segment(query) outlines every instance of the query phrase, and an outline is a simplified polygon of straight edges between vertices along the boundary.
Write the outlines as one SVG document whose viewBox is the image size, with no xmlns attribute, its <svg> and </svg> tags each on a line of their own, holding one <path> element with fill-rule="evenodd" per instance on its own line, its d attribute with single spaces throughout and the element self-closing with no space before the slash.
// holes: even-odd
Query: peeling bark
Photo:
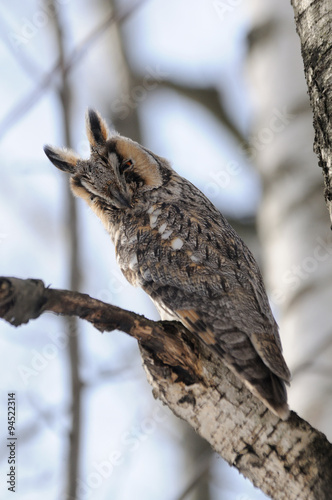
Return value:
<svg viewBox="0 0 332 500">
<path fill-rule="evenodd" d="M 256 486 L 273 499 L 296 499 L 307 500 L 328 499 L 332 490 L 332 447 L 323 434 L 317 431 L 293 412 L 287 421 L 282 421 L 274 415 L 242 385 L 241 381 L 236 377 L 221 363 L 220 359 L 181 325 L 175 322 L 155 322 L 136 314 L 105 303 L 80 293 L 46 288 L 41 280 L 23 280 L 15 278 L 0 278 L 0 317 L 16 326 L 35 318 L 48 311 L 63 315 L 77 316 L 90 322 L 100 331 L 119 329 L 137 339 L 140 346 L 148 379 L 153 388 L 154 396 L 162 400 L 175 414 L 189 423 L 229 464 L 233 465 Z"/>
</svg>

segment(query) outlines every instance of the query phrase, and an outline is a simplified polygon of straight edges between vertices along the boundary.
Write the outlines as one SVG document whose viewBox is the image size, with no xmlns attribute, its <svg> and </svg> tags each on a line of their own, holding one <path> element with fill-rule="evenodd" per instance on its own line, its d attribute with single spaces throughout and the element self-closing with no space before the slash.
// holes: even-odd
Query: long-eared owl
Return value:
<svg viewBox="0 0 332 500">
<path fill-rule="evenodd" d="M 290 373 L 284 360 L 277 325 L 271 311 L 259 269 L 249 249 L 222 215 L 199 189 L 174 171 L 167 160 L 158 156 L 134 141 L 114 133 L 110 134 L 104 121 L 96 111 L 88 110 L 86 122 L 91 154 L 88 160 L 81 159 L 73 151 L 45 146 L 45 153 L 56 167 L 70 174 L 71 189 L 76 196 L 83 198 L 102 221 L 114 244 L 118 263 L 124 275 L 132 285 L 141 287 L 152 299 L 163 319 L 180 321 L 192 332 L 218 353 L 224 362 L 274 414 L 284 419 L 289 415 L 285 385 L 290 379 Z"/>
</svg>

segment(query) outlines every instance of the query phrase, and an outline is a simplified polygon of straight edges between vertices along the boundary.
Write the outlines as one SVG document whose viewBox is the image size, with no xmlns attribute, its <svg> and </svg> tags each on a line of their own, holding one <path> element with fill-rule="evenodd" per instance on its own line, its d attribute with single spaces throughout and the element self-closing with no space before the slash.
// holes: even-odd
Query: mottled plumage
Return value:
<svg viewBox="0 0 332 500">
<path fill-rule="evenodd" d="M 131 140 L 108 132 L 106 125 L 97 112 L 89 111 L 87 115 L 87 132 L 91 147 L 91 157 L 87 160 L 80 159 L 71 151 L 45 146 L 45 152 L 55 166 L 71 174 L 71 187 L 74 194 L 83 198 L 102 220 L 114 243 L 119 266 L 130 283 L 144 289 L 154 302 L 163 319 L 178 320 L 219 354 L 225 363 L 271 410 L 283 419 L 289 415 L 285 385 L 290 380 L 290 374 L 283 357 L 277 326 L 271 311 L 259 269 L 250 251 L 226 220 L 207 198 L 194 186 L 175 172 L 167 161 Z"/>
</svg>

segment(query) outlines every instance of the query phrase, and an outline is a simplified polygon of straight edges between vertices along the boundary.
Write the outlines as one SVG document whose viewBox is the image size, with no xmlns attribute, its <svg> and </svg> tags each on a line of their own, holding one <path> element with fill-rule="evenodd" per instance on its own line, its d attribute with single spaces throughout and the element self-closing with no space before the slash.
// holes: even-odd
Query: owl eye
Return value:
<svg viewBox="0 0 332 500">
<path fill-rule="evenodd" d="M 133 164 L 132 160 L 128 159 L 129 160 L 126 160 L 121 164 L 120 169 L 120 173 L 122 173 L 122 174 L 132 166 Z"/>
</svg>

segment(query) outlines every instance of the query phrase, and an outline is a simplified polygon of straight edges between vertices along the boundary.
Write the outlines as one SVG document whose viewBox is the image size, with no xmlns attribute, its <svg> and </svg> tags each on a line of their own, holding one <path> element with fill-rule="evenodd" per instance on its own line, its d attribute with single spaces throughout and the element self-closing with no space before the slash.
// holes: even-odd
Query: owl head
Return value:
<svg viewBox="0 0 332 500">
<path fill-rule="evenodd" d="M 105 122 L 95 110 L 88 110 L 86 116 L 86 127 L 91 153 L 90 158 L 86 160 L 80 158 L 77 154 L 70 150 L 52 147 L 48 145 L 43 148 L 49 159 L 56 167 L 70 175 L 71 188 L 74 194 L 84 199 L 98 213 L 101 209 L 122 210 L 127 210 L 134 206 L 140 198 L 143 192 L 155 189 L 168 182 L 171 175 L 172 170 L 168 162 L 137 143 L 116 133 L 110 133 Z"/>
</svg>

